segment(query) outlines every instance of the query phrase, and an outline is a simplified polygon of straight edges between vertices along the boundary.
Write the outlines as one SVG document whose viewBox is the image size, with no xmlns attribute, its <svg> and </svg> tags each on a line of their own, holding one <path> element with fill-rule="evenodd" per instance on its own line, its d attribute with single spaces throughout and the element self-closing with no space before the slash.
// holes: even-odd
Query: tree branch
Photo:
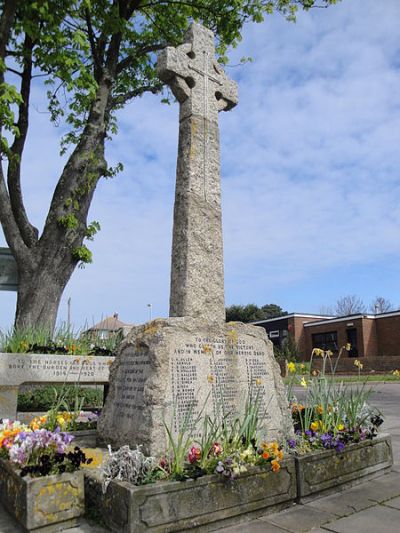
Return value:
<svg viewBox="0 0 400 533">
<path fill-rule="evenodd" d="M 34 44 L 30 37 L 26 34 L 24 44 L 24 62 L 20 93 L 23 98 L 18 110 L 18 120 L 17 125 L 19 132 L 14 141 L 10 149 L 11 154 L 8 167 L 7 182 L 11 207 L 22 237 L 27 246 L 31 246 L 37 242 L 38 234 L 38 230 L 31 225 L 28 219 L 23 200 L 21 185 L 21 159 L 27 135 L 29 123 L 29 109 L 30 91 L 32 75 L 32 52 Z"/>
<path fill-rule="evenodd" d="M 31 255 L 28 248 L 27 248 L 22 239 L 16 222 L 13 215 L 7 189 L 5 183 L 2 166 L 0 164 L 0 222 L 1 222 L 6 240 L 19 264 L 21 264 L 25 261 L 28 265 L 30 261 Z"/>
<path fill-rule="evenodd" d="M 117 66 L 117 74 L 121 73 L 125 69 L 132 65 L 137 58 L 151 52 L 155 52 L 161 50 L 171 44 L 166 42 L 164 43 L 160 43 L 153 45 L 144 46 L 139 48 L 135 50 L 135 55 L 131 54 L 132 55 L 127 56 L 120 61 Z"/>
<path fill-rule="evenodd" d="M 14 19 L 18 3 L 18 1 L 14 0 L 5 0 L 3 8 L 3 12 L 0 19 L 0 56 L 3 60 L 6 54 L 6 46 L 9 40 L 11 29 Z"/>
<path fill-rule="evenodd" d="M 30 262 L 32 257 L 23 241 L 17 224 L 12 211 L 10 200 L 4 177 L 2 165 L 0 159 L 0 219 L 6 240 L 20 266 L 26 260 L 26 267 Z M 4 61 L 7 53 L 6 49 L 11 33 L 12 24 L 13 24 L 18 3 L 16 0 L 4 0 L 3 11 L 0 20 L 0 58 Z M 4 70 L 0 67 L 0 88 L 4 82 Z"/>
<path fill-rule="evenodd" d="M 140 87 L 128 92 L 123 95 L 113 97 L 111 100 L 111 107 L 113 108 L 124 104 L 133 98 L 138 97 L 142 95 L 146 92 L 150 92 L 156 94 L 162 91 L 163 87 L 163 83 L 158 83 L 155 85 L 147 85 Z"/>
<path fill-rule="evenodd" d="M 90 11 L 86 7 L 85 12 L 85 18 L 88 31 L 88 36 L 92 54 L 93 58 L 95 79 L 98 81 L 100 79 L 102 68 L 102 64 L 101 59 L 98 52 L 96 38 L 93 28 L 90 15 Z"/>
</svg>

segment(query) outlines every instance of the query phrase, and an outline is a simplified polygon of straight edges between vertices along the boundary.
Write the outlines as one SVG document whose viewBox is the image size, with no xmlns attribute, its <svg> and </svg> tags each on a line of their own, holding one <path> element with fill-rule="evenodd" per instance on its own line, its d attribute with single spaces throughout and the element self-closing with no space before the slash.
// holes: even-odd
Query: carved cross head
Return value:
<svg viewBox="0 0 400 533">
<path fill-rule="evenodd" d="M 177 47 L 167 47 L 158 55 L 157 74 L 160 79 L 169 85 L 174 95 L 180 103 L 180 120 L 191 115 L 198 115 L 213 121 L 217 121 L 219 111 L 232 109 L 238 102 L 236 82 L 228 78 L 215 58 L 214 36 L 213 32 L 198 24 L 193 23 L 187 31 L 184 44 Z"/>
</svg>

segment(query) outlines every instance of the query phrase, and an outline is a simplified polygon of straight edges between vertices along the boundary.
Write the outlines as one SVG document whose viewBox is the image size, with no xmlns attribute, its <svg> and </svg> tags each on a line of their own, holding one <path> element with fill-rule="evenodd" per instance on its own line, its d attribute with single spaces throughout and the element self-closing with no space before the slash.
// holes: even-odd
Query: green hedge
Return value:
<svg viewBox="0 0 400 533">
<path fill-rule="evenodd" d="M 93 388 L 81 387 L 77 389 L 74 385 L 48 385 L 33 390 L 29 392 L 18 394 L 18 411 L 24 412 L 37 411 L 46 411 L 52 408 L 55 401 L 55 389 L 59 395 L 63 389 L 67 402 L 73 409 L 76 393 L 80 398 L 85 397 L 83 409 L 87 408 L 100 407 L 103 405 L 103 387 Z"/>
</svg>

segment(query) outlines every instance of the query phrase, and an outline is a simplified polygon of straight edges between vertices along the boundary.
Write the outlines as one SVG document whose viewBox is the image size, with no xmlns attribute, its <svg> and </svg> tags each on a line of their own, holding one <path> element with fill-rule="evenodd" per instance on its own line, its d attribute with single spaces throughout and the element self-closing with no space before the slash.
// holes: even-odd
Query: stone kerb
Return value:
<svg viewBox="0 0 400 533">
<path fill-rule="evenodd" d="M 371 440 L 367 440 L 357 443 L 349 444 L 342 452 L 338 453 L 334 450 L 328 450 L 296 457 L 296 469 L 299 501 L 303 500 L 311 495 L 327 491 L 337 490 L 339 486 L 355 484 L 361 480 L 381 474 L 386 470 L 390 470 L 393 464 L 393 456 L 390 435 L 384 433 Z"/>
<path fill-rule="evenodd" d="M 105 494 L 102 493 L 102 484 L 99 474 L 95 471 L 85 471 L 85 491 L 86 509 L 96 509 L 104 522 L 113 532 L 136 533 L 145 532 L 188 531 L 194 529 L 199 532 L 210 531 L 261 515 L 267 511 L 276 510 L 290 506 L 296 498 L 296 477 L 294 459 L 288 456 L 281 464 L 281 470 L 277 473 L 267 470 L 253 468 L 234 480 L 228 480 L 216 475 L 209 475 L 195 480 L 163 482 L 142 486 L 135 486 L 129 483 L 113 480 L 109 485 Z"/>
<path fill-rule="evenodd" d="M 109 377 L 109 368 L 115 357 L 67 355 L 21 354 L 0 353 L 0 418 L 16 419 L 18 390 L 21 385 L 27 383 L 38 384 L 61 383 L 102 384 L 108 383 Z"/>
</svg>

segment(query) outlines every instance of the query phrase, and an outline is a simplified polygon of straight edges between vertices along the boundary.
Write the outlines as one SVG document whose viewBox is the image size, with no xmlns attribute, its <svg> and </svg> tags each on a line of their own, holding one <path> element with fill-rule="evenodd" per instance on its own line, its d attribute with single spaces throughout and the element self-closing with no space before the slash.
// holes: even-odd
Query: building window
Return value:
<svg viewBox="0 0 400 533">
<path fill-rule="evenodd" d="M 274 330 L 276 331 L 271 331 L 269 332 L 269 336 L 271 339 L 274 338 L 279 338 L 280 334 L 279 330 Z"/>
<path fill-rule="evenodd" d="M 317 348 L 325 350 L 330 350 L 335 353 L 338 352 L 337 336 L 337 332 L 331 332 L 312 334 L 312 338 L 313 348 Z"/>
</svg>

